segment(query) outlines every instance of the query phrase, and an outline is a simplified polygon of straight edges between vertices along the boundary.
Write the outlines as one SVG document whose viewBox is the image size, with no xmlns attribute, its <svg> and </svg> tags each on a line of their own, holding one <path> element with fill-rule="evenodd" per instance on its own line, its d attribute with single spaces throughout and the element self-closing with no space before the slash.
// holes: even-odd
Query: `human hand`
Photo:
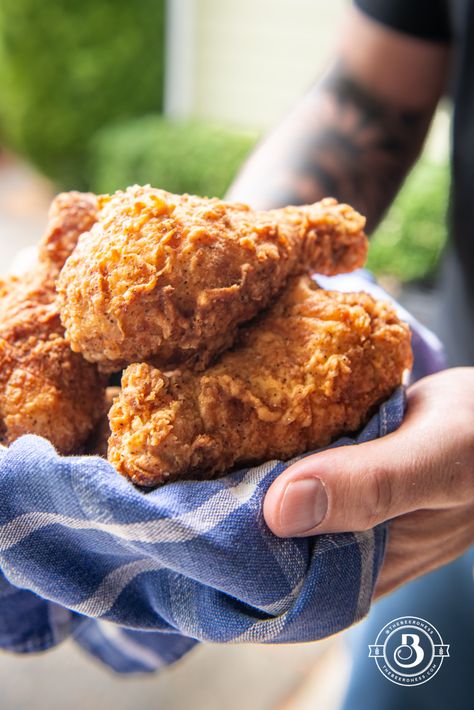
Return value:
<svg viewBox="0 0 474 710">
<path fill-rule="evenodd" d="M 269 527 L 278 536 L 291 537 L 350 531 L 364 531 L 392 518 L 386 555 L 376 589 L 376 597 L 387 593 L 410 580 L 447 563 L 463 553 L 474 541 L 474 368 L 460 368 L 445 371 L 421 380 L 408 390 L 408 408 L 403 424 L 396 432 L 377 440 L 349 448 L 343 447 L 322 452 L 305 458 L 290 466 L 269 488 L 264 503 L 264 516 Z"/>
</svg>

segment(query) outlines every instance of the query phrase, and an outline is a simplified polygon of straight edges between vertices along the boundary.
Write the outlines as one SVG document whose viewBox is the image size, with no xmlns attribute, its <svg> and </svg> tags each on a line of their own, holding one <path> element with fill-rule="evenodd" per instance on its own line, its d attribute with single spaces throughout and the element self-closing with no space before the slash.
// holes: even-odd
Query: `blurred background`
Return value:
<svg viewBox="0 0 474 710">
<path fill-rule="evenodd" d="M 37 242 L 45 225 L 48 206 L 54 193 L 65 188 L 109 192 L 136 182 L 148 183 L 173 191 L 222 196 L 239 167 L 257 141 L 325 70 L 346 0 L 142 0 L 134 3 L 124 0 L 0 0 L 0 274 L 6 272 L 19 249 Z M 82 655 L 70 642 L 43 657 L 18 658 L 2 655 L 0 665 L 0 703 L 2 708 L 62 709 L 66 706 L 94 708 L 202 708 L 298 710 L 339 707 L 349 666 L 341 638 L 322 643 L 296 647 L 209 647 L 198 649 L 172 669 L 155 678 L 129 680 L 117 679 Z M 438 259 L 445 241 L 445 213 L 448 189 L 449 109 L 439 110 L 422 158 L 372 240 L 369 265 L 388 289 L 430 326 L 436 294 L 434 283 Z"/>
</svg>

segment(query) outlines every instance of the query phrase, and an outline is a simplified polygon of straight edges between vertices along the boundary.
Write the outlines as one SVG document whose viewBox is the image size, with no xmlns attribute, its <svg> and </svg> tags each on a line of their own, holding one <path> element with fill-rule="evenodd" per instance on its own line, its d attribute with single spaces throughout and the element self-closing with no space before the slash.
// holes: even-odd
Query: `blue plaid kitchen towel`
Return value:
<svg viewBox="0 0 474 710">
<path fill-rule="evenodd" d="M 119 673 L 152 672 L 177 660 L 199 641 L 277 643 L 312 641 L 334 634 L 356 622 L 368 612 L 377 575 L 383 560 L 387 528 L 383 525 L 367 532 L 317 536 L 305 539 L 278 539 L 267 529 L 262 516 L 262 500 L 269 485 L 291 462 L 271 461 L 210 482 L 182 481 L 145 493 L 136 489 L 104 460 L 97 457 L 60 457 L 48 442 L 36 436 L 24 436 L 0 454 L 0 648 L 19 653 L 43 651 L 72 636 L 76 643 Z M 356 437 L 339 439 L 333 446 L 353 445 L 383 436 L 397 428 L 404 417 L 404 392 L 399 388 Z M 438 343 L 419 330 L 414 339 L 418 372 L 431 372 L 441 363 Z M 354 276 L 351 282 L 353 290 L 369 290 L 365 276 Z"/>
</svg>

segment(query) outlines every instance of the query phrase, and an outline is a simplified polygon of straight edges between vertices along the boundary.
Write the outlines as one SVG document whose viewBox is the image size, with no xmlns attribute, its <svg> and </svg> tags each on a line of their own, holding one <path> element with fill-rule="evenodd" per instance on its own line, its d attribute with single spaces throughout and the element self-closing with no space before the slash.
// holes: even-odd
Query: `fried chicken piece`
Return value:
<svg viewBox="0 0 474 710">
<path fill-rule="evenodd" d="M 167 374 L 147 364 L 133 364 L 124 372 L 121 393 L 110 411 L 111 435 L 107 457 L 117 470 L 140 486 L 154 486 L 177 479 L 190 478 L 209 479 L 227 471 L 236 464 L 258 463 L 273 459 L 285 459 L 328 444 L 341 435 L 358 430 L 382 401 L 401 383 L 404 370 L 412 365 L 409 327 L 400 321 L 392 307 L 363 293 L 348 294 L 321 290 L 307 275 L 291 280 L 288 288 L 268 312 L 243 329 L 236 347 L 222 356 L 218 362 L 201 373 L 177 370 Z"/>
<path fill-rule="evenodd" d="M 96 221 L 98 213 L 98 203 L 97 198 L 93 193 L 67 192 L 56 196 L 51 205 L 48 216 L 48 224 L 46 232 L 39 246 L 39 262 L 48 266 L 51 273 L 57 277 L 65 262 L 77 245 L 79 237 L 83 232 L 88 232 Z"/>
<path fill-rule="evenodd" d="M 239 324 L 249 320 L 269 304 L 282 289 L 290 275 L 312 270 L 327 274 L 346 272 L 361 266 L 366 259 L 367 241 L 364 231 L 365 219 L 350 207 L 329 198 L 313 205 L 257 212 L 244 205 L 186 195 L 175 195 L 155 188 L 134 186 L 125 191 L 99 198 L 100 210 L 98 220 L 67 262 L 59 278 L 58 291 L 61 298 L 61 316 L 72 349 L 107 371 L 117 370 L 130 363 L 145 360 L 163 368 L 170 368 L 186 362 L 202 368 L 217 354 L 233 344 Z"/>
<path fill-rule="evenodd" d="M 63 262 L 74 247 L 84 227 L 90 228 L 95 218 L 96 206 L 93 196 L 70 193 L 58 197 L 52 206 L 49 226 L 40 246 L 38 263 L 34 269 L 20 278 L 13 276 L 0 282 L 0 443 L 7 445 L 23 434 L 34 433 L 48 438 L 62 454 L 75 452 L 85 440 L 103 412 L 104 380 L 95 367 L 71 350 L 65 338 L 59 315 L 55 286 L 55 280 Z"/>
</svg>

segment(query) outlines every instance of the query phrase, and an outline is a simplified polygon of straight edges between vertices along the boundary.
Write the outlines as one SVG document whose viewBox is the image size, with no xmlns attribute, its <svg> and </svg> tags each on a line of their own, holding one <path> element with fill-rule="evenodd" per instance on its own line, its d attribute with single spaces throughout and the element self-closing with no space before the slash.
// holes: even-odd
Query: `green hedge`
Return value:
<svg viewBox="0 0 474 710">
<path fill-rule="evenodd" d="M 372 237 L 369 252 L 368 267 L 378 275 L 392 275 L 403 281 L 426 279 L 434 274 L 447 234 L 446 221 L 449 187 L 449 164 L 436 164 L 422 158 L 407 179 L 400 193 L 383 221 Z"/>
<path fill-rule="evenodd" d="M 255 132 L 240 131 L 218 125 L 193 121 L 176 122 L 159 116 L 150 115 L 121 125 L 103 129 L 92 142 L 90 170 L 93 189 L 98 192 L 111 192 L 134 183 L 151 185 L 177 193 L 188 192 L 193 194 L 222 197 L 240 166 L 256 142 L 257 136 Z"/>
<path fill-rule="evenodd" d="M 87 142 L 99 127 L 111 122 L 161 109 L 163 80 L 164 0 L 6 0 L 0 1 L 0 134 L 9 147 L 21 153 L 64 187 L 87 185 L 87 176 L 84 160 Z"/>
</svg>

